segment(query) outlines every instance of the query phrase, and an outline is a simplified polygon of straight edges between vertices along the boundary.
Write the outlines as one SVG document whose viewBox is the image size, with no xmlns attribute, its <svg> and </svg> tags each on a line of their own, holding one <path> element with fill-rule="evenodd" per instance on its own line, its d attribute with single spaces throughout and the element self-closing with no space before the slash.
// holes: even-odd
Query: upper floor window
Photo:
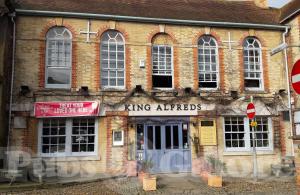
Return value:
<svg viewBox="0 0 300 195">
<path fill-rule="evenodd" d="M 69 30 L 64 27 L 54 27 L 49 30 L 46 36 L 46 74 L 45 83 L 47 88 L 71 88 L 72 57 L 72 36 Z"/>
<path fill-rule="evenodd" d="M 152 86 L 153 88 L 164 89 L 172 89 L 173 87 L 173 41 L 174 41 L 171 36 L 165 33 L 158 33 L 153 37 L 151 41 L 152 45 Z"/>
<path fill-rule="evenodd" d="M 152 77 L 153 87 L 156 88 L 172 88 L 172 73 L 173 75 L 172 68 L 172 48 L 171 46 L 163 45 L 153 45 L 152 50 Z"/>
<path fill-rule="evenodd" d="M 243 46 L 244 56 L 244 78 L 245 88 L 248 89 L 262 89 L 263 87 L 262 77 L 263 79 L 262 72 L 262 53 L 260 44 L 258 40 L 252 37 L 250 37 L 245 39 Z"/>
<path fill-rule="evenodd" d="M 101 86 L 105 88 L 124 88 L 125 86 L 125 48 L 124 39 L 121 33 L 117 31 L 111 30 L 104 33 L 101 38 L 100 53 L 101 51 Z"/>
<path fill-rule="evenodd" d="M 199 88 L 211 89 L 215 89 L 218 88 L 219 71 L 218 68 L 218 48 L 216 40 L 212 37 L 207 35 L 200 37 L 200 38 L 198 42 L 198 67 L 199 73 L 198 71 L 199 78 L 198 76 L 199 82 Z"/>
</svg>

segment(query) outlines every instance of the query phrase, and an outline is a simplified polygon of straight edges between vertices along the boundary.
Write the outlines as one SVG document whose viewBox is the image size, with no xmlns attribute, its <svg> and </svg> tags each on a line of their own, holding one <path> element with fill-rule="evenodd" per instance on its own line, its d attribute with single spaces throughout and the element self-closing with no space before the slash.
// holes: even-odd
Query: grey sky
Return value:
<svg viewBox="0 0 300 195">
<path fill-rule="evenodd" d="M 291 1 L 292 0 L 268 0 L 269 2 L 270 7 L 281 7 L 287 3 Z"/>
</svg>

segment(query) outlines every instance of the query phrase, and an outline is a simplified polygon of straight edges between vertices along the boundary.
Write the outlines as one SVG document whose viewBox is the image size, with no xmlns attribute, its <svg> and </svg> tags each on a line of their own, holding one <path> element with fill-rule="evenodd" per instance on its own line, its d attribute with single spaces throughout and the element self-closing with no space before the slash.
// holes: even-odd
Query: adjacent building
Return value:
<svg viewBox="0 0 300 195">
<path fill-rule="evenodd" d="M 282 158 L 293 154 L 288 108 L 289 108 L 283 52 L 271 56 L 270 51 L 284 42 L 285 31 L 290 30 L 290 41 L 299 40 L 298 19 L 282 19 L 282 10 L 269 8 L 266 1 L 219 1 L 215 0 L 203 1 L 196 0 L 180 1 L 134 1 L 94 0 L 88 1 L 54 0 L 45 2 L 41 0 L 22 0 L 15 3 L 16 21 L 16 58 L 12 109 L 14 124 L 11 131 L 10 144 L 46 161 L 55 160 L 58 166 L 69 170 L 75 167 L 81 172 L 124 174 L 128 173 L 129 165 L 135 165 L 144 160 L 151 159 L 154 165 L 152 172 L 157 173 L 182 172 L 190 172 L 198 174 L 204 169 L 206 156 L 213 155 L 227 164 L 227 175 L 249 177 L 252 173 L 252 152 L 253 144 L 251 122 L 246 116 L 246 107 L 252 98 L 255 105 L 257 126 L 255 130 L 258 170 L 261 176 L 271 175 L 271 164 L 280 163 Z M 291 28 L 284 24 L 292 23 Z M 297 52 L 299 48 L 292 48 Z"/>
</svg>

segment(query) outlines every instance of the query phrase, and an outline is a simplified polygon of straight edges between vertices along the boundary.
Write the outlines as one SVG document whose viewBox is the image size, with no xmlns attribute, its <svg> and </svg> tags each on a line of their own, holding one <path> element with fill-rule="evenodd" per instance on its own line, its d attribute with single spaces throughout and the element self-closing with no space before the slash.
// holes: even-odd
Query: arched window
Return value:
<svg viewBox="0 0 300 195">
<path fill-rule="evenodd" d="M 153 88 L 173 88 L 173 49 L 172 44 L 173 44 L 172 40 L 170 36 L 166 34 L 157 34 L 152 40 L 152 84 Z"/>
<path fill-rule="evenodd" d="M 46 74 L 45 83 L 47 88 L 70 88 L 71 86 L 72 57 L 72 36 L 69 30 L 64 27 L 54 27 L 49 30 L 46 36 Z"/>
<path fill-rule="evenodd" d="M 249 38 L 246 38 L 243 44 L 244 60 L 244 78 L 245 88 L 248 89 L 261 89 L 263 88 L 262 81 L 262 56 L 261 47 L 259 42 L 256 38 L 252 37 L 247 37 Z"/>
<path fill-rule="evenodd" d="M 121 33 L 117 31 L 111 30 L 104 33 L 101 38 L 100 50 L 101 54 L 101 86 L 105 88 L 105 87 L 110 88 L 124 88 L 125 86 L 125 48 L 124 39 Z"/>
<path fill-rule="evenodd" d="M 213 37 L 207 35 L 200 37 L 200 38 L 198 42 L 198 61 L 199 73 L 198 71 L 199 77 L 199 88 L 211 89 L 215 89 L 218 88 L 219 76 L 218 54 L 218 48 L 216 40 Z"/>
</svg>

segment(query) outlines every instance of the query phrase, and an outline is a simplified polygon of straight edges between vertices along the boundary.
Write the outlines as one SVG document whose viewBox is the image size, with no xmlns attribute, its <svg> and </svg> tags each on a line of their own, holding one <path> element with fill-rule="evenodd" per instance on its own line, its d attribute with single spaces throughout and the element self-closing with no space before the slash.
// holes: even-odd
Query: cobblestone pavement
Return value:
<svg viewBox="0 0 300 195">
<path fill-rule="evenodd" d="M 160 175 L 158 178 L 158 190 L 154 192 L 144 192 L 141 186 L 136 178 L 121 178 L 102 181 L 79 184 L 46 187 L 43 189 L 33 189 L 25 191 L 20 190 L 16 191 L 4 192 L 0 194 L 11 194 L 34 195 L 60 195 L 64 194 L 69 195 L 90 195 L 94 194 L 105 195 L 118 195 L 116 194 L 125 195 L 162 194 L 183 195 L 181 194 L 192 195 L 221 195 L 225 194 L 260 195 L 296 195 L 296 186 L 294 180 L 266 180 L 255 183 L 251 182 L 251 180 L 239 179 L 232 179 L 226 178 L 224 184 L 224 188 L 213 188 L 209 187 L 198 177 L 174 175 Z"/>
</svg>

